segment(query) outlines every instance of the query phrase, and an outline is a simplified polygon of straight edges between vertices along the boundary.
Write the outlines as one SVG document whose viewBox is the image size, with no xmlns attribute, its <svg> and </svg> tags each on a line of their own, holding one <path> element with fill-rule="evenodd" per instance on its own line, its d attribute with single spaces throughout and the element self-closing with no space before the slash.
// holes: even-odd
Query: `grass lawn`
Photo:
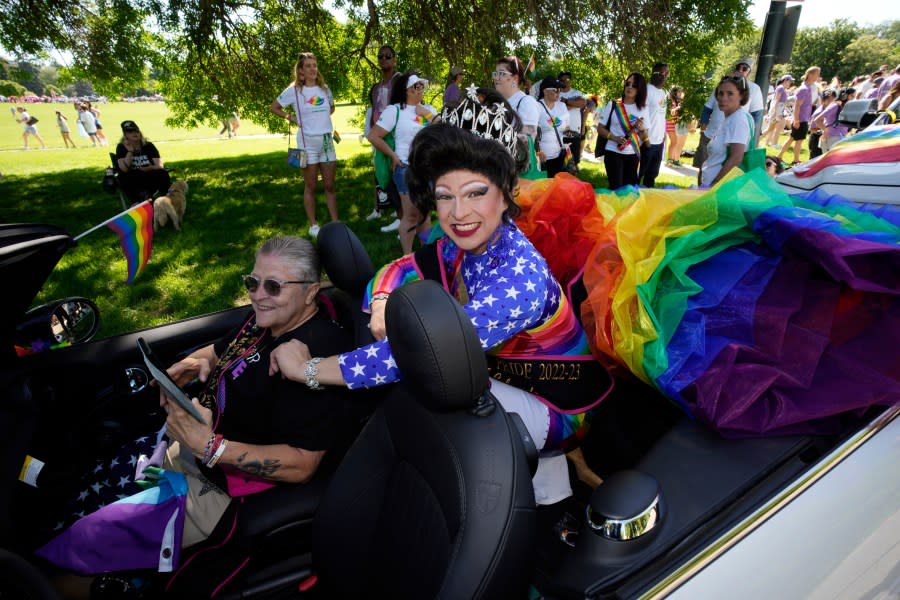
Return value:
<svg viewBox="0 0 900 600">
<path fill-rule="evenodd" d="M 126 264 L 115 234 L 106 227 L 86 237 L 62 258 L 36 302 L 77 295 L 96 301 L 102 313 L 101 337 L 143 328 L 249 302 L 238 276 L 251 270 L 254 250 L 263 240 L 278 233 L 306 235 L 308 225 L 302 209 L 302 180 L 297 171 L 286 166 L 286 135 L 270 135 L 254 123 L 243 121 L 238 138 L 220 140 L 215 129 L 186 131 L 166 128 L 162 123 L 167 113 L 163 103 L 117 104 L 101 105 L 102 117 L 118 133 L 118 122 L 131 117 L 156 144 L 175 177 L 190 183 L 184 227 L 180 233 L 167 226 L 154 235 L 153 255 L 143 274 L 130 286 L 125 286 Z M 33 107 L 43 136 L 56 149 L 20 151 L 21 129 L 12 119 L 0 120 L 0 217 L 3 222 L 40 222 L 57 224 L 76 236 L 120 211 L 118 197 L 101 191 L 100 183 L 116 140 L 109 148 L 63 149 L 53 116 L 55 109 L 72 111 L 70 105 L 44 105 Z M 377 229 L 389 220 L 365 221 L 373 202 L 370 146 L 361 144 L 358 133 L 346 124 L 358 108 L 344 105 L 336 110 L 335 123 L 345 139 L 337 146 L 339 159 L 337 188 L 340 216 L 358 234 L 378 266 L 400 255 L 396 234 L 383 234 Z M 600 188 L 607 184 L 602 165 L 582 161 L 581 178 Z M 657 184 L 691 185 L 692 178 L 661 174 Z M 320 192 L 318 214 L 321 223 L 328 220 Z M 76 143 L 84 143 L 75 133 Z"/>
</svg>

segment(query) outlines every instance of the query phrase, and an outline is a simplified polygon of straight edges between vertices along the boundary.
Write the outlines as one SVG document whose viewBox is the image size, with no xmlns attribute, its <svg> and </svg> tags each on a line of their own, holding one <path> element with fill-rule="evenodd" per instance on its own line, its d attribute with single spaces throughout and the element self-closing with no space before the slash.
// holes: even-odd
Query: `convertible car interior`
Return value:
<svg viewBox="0 0 900 600">
<path fill-rule="evenodd" d="M 606 481 L 594 491 L 572 477 L 576 495 L 557 505 L 535 509 L 530 481 L 537 455 L 517 415 L 508 415 L 490 396 L 484 356 L 464 312 L 436 285 L 421 281 L 392 294 L 387 307 L 389 335 L 405 380 L 392 389 L 359 394 L 360 432 L 332 477 L 317 479 L 309 486 L 280 486 L 239 503 L 219 528 L 234 528 L 228 544 L 245 566 L 216 589 L 218 598 L 301 597 L 310 586 L 324 597 L 495 598 L 623 598 L 641 595 L 757 509 L 883 410 L 847 416 L 843 431 L 830 435 L 727 440 L 685 415 L 654 390 L 625 373 L 618 373 L 615 391 L 599 406 L 583 447 L 587 461 Z M 44 224 L 0 227 L 0 270 L 17 284 L 8 289 L 0 332 L 5 358 L 0 376 L 0 434 L 4 484 L 0 490 L 0 596 L 47 598 L 46 580 L 28 562 L 34 550 L 53 536 L 60 499 L 73 492 L 79 474 L 116 447 L 164 422 L 156 397 L 135 342 L 143 336 L 163 360 L 172 362 L 239 326 L 247 308 L 234 308 L 140 331 L 97 340 L 64 342 L 70 330 L 85 330 L 101 316 L 92 301 L 71 298 L 26 312 L 61 256 L 75 243 L 65 231 Z M 373 270 L 365 249 L 349 228 L 337 222 L 322 228 L 318 241 L 331 288 L 324 292 L 326 305 L 361 344 L 370 338 L 358 301 Z M 17 482 L 26 454 L 47 463 L 35 486 Z M 179 595 L 191 594 L 191 577 L 160 580 L 158 589 Z M 203 561 L 206 548 L 195 549 L 197 571 L 221 568 L 214 559 Z M 52 349 L 43 351 L 31 344 L 40 330 Z M 63 328 L 63 344 L 55 336 L 54 322 Z"/>
</svg>

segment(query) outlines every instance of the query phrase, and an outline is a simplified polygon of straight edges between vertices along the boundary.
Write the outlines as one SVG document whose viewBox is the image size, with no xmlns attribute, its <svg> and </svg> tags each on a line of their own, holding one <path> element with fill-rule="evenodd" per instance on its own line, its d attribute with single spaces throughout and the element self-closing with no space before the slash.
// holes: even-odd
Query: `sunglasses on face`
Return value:
<svg viewBox="0 0 900 600">
<path fill-rule="evenodd" d="M 393 54 L 385 53 L 380 53 L 377 55 L 379 60 L 384 60 L 393 58 Z"/>
<path fill-rule="evenodd" d="M 258 277 L 254 275 L 244 275 L 242 278 L 243 283 L 248 292 L 253 293 L 257 291 L 261 284 L 265 291 L 269 296 L 276 297 L 280 294 L 284 285 L 291 284 L 306 284 L 317 283 L 313 281 L 299 280 L 280 281 L 272 279 L 268 279 L 262 280 Z"/>
<path fill-rule="evenodd" d="M 624 87 L 627 88 L 632 88 L 637 89 L 637 84 L 631 81 L 627 81 L 624 83 Z"/>
<path fill-rule="evenodd" d="M 745 65 L 738 65 L 736 68 L 736 70 L 741 71 L 750 71 L 751 69 L 749 66 Z"/>
<path fill-rule="evenodd" d="M 422 91 L 425 89 L 425 85 L 422 83 L 417 83 L 412 86 L 414 90 L 418 91 Z"/>
<path fill-rule="evenodd" d="M 502 70 L 497 70 L 492 73 L 493 80 L 494 79 L 499 79 L 512 75 L 510 72 Z"/>
</svg>

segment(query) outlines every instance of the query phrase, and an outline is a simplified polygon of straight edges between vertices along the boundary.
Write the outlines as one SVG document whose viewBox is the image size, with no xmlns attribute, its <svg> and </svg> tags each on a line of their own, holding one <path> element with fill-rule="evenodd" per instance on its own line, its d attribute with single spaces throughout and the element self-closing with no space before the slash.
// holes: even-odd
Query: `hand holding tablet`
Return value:
<svg viewBox="0 0 900 600">
<path fill-rule="evenodd" d="M 162 364 L 154 354 L 143 338 L 138 338 L 138 346 L 142 353 L 145 364 L 150 372 L 151 376 L 157 381 L 168 397 L 172 399 L 195 419 L 202 424 L 207 424 L 206 421 L 194 406 L 188 396 L 171 378 Z"/>
</svg>

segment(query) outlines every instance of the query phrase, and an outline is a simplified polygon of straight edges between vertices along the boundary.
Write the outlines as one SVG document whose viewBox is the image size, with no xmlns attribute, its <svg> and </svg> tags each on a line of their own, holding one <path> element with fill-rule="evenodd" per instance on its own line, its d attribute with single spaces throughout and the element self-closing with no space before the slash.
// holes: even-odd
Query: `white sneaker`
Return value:
<svg viewBox="0 0 900 600">
<path fill-rule="evenodd" d="M 308 231 L 309 235 L 313 238 L 317 238 L 317 236 L 320 230 L 320 228 L 318 224 L 314 224 L 310 226 Z"/>
<path fill-rule="evenodd" d="M 381 213 L 377 210 L 373 210 L 370 214 L 366 216 L 366 221 L 370 221 L 378 219 L 381 217 Z"/>
<path fill-rule="evenodd" d="M 380 228 L 381 232 L 385 233 L 389 233 L 398 230 L 400 225 L 400 219 L 398 218 L 391 223 L 387 225 Z"/>
</svg>

